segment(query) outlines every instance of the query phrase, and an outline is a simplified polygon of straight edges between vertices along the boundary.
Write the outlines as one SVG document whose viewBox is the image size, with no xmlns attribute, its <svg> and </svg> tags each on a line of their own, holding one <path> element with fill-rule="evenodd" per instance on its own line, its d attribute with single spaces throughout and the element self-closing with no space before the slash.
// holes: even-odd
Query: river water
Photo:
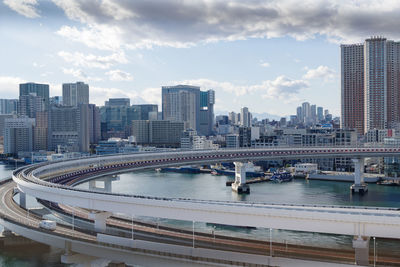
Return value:
<svg viewBox="0 0 400 267">
<path fill-rule="evenodd" d="M 297 179 L 291 182 L 281 184 L 270 182 L 251 184 L 251 193 L 247 195 L 238 195 L 225 185 L 226 181 L 231 178 L 224 176 L 215 176 L 208 174 L 158 173 L 154 171 L 142 171 L 123 174 L 119 176 L 119 180 L 112 182 L 112 192 L 135 194 L 151 196 L 192 198 L 197 199 L 255 202 L 272 203 L 339 205 L 364 206 L 400 207 L 400 187 L 381 186 L 374 184 L 369 184 L 369 192 L 363 196 L 351 194 L 349 188 L 352 183 L 324 181 L 307 181 L 303 179 Z M 196 231 L 210 232 L 214 230 L 216 234 L 221 234 L 269 241 L 270 235 L 274 241 L 325 247 L 346 248 L 351 248 L 351 236 L 346 236 L 299 232 L 264 229 L 260 228 L 254 229 L 217 227 L 196 221 L 195 225 Z M 0 266 L 60 266 L 59 262 L 60 250 L 44 246 L 40 253 L 22 253 L 18 250 L 9 249 L 0 251 Z M 398 251 L 400 242 L 385 240 L 378 240 L 378 249 L 389 251 Z M 192 222 L 175 221 L 162 219 L 156 219 L 160 223 L 192 229 Z M 0 165 L 0 179 L 10 176 L 13 168 L 6 165 Z M 32 199 L 28 199 L 28 206 L 33 207 L 38 204 Z M 78 184 L 78 188 L 88 188 L 88 183 Z M 140 218 L 144 220 L 155 220 L 148 218 Z M 38 265 L 31 265 L 31 263 L 38 263 Z M 49 261 L 48 265 L 43 263 Z M 97 182 L 100 187 L 101 182 Z"/>
</svg>

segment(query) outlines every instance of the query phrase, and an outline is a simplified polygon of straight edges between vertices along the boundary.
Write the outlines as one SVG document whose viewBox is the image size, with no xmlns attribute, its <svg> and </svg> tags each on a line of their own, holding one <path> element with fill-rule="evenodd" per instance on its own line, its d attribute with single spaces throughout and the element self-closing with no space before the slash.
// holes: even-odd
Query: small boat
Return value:
<svg viewBox="0 0 400 267">
<path fill-rule="evenodd" d="M 287 182 L 292 181 L 293 177 L 289 172 L 276 172 L 271 176 L 270 180 L 272 181 L 281 183 L 282 182 Z"/>
</svg>

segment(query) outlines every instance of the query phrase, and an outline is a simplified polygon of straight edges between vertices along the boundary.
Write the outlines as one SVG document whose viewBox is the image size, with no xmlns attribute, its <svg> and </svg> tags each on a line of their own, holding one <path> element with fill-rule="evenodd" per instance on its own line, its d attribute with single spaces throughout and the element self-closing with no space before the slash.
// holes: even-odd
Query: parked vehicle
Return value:
<svg viewBox="0 0 400 267">
<path fill-rule="evenodd" d="M 39 227 L 44 229 L 54 231 L 56 228 L 56 223 L 55 221 L 47 220 L 43 220 L 39 223 Z"/>
</svg>

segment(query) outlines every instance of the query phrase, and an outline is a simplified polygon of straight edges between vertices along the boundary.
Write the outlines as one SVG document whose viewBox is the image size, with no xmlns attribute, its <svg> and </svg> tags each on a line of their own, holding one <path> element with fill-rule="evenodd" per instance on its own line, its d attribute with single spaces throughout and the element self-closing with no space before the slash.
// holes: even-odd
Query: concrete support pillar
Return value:
<svg viewBox="0 0 400 267">
<path fill-rule="evenodd" d="M 246 175 L 247 163 L 239 162 L 234 162 L 235 166 L 235 181 L 231 186 L 233 191 L 234 191 L 240 194 L 243 193 L 250 193 L 250 189 L 248 185 L 246 183 Z"/>
<path fill-rule="evenodd" d="M 66 256 L 72 255 L 71 248 L 71 242 L 69 241 L 65 241 L 65 245 L 64 254 Z"/>
<path fill-rule="evenodd" d="M 112 192 L 112 180 L 110 179 L 108 179 L 104 181 L 104 188 L 105 192 Z"/>
<path fill-rule="evenodd" d="M 354 183 L 350 188 L 353 194 L 354 193 L 360 193 L 362 194 L 368 191 L 368 189 L 367 185 L 364 181 L 364 177 L 363 173 L 364 167 L 364 158 L 357 158 L 352 160 L 354 163 L 354 169 L 355 167 L 354 176 Z"/>
<path fill-rule="evenodd" d="M 94 220 L 94 225 L 95 231 L 101 232 L 105 232 L 106 230 L 106 219 L 111 216 L 111 213 L 109 212 L 92 212 L 90 213 L 89 214 L 89 219 Z"/>
<path fill-rule="evenodd" d="M 1 233 L 2 236 L 9 236 L 13 235 L 12 231 L 5 227 L 3 227 L 3 229 Z"/>
<path fill-rule="evenodd" d="M 353 247 L 355 250 L 355 260 L 357 265 L 366 266 L 370 265 L 369 264 L 369 249 L 370 237 L 367 237 L 355 236 L 353 240 Z"/>
<path fill-rule="evenodd" d="M 19 203 L 22 208 L 26 209 L 26 195 L 25 193 L 20 191 L 19 194 Z"/>
<path fill-rule="evenodd" d="M 112 182 L 118 180 L 119 180 L 119 176 L 114 176 L 112 177 L 107 177 L 99 179 L 91 180 L 89 182 L 89 190 L 94 190 L 106 192 L 112 192 Z M 104 187 L 98 187 L 96 183 L 97 181 L 102 182 L 104 183 Z"/>
<path fill-rule="evenodd" d="M 90 180 L 89 183 L 89 190 L 93 190 L 97 189 L 96 184 L 96 180 Z"/>
</svg>

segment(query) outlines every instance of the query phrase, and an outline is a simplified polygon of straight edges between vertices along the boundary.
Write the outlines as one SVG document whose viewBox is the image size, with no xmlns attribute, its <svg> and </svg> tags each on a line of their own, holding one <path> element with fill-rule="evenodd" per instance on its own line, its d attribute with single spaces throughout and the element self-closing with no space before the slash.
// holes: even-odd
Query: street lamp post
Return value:
<svg viewBox="0 0 400 267">
<path fill-rule="evenodd" d="M 132 226 L 131 231 L 132 241 L 134 238 L 134 234 L 133 221 L 133 213 L 132 215 Z"/>
<path fill-rule="evenodd" d="M 195 246 L 195 231 L 194 233 L 195 229 L 195 223 L 196 222 L 192 221 L 192 234 L 193 232 L 192 237 L 192 242 L 193 240 L 192 245 L 194 249 Z"/>
<path fill-rule="evenodd" d="M 376 266 L 376 239 L 377 238 L 373 237 L 374 243 L 374 267 Z"/>
<path fill-rule="evenodd" d="M 270 257 L 272 257 L 272 228 L 269 228 L 270 233 L 269 237 L 270 241 Z"/>
</svg>

